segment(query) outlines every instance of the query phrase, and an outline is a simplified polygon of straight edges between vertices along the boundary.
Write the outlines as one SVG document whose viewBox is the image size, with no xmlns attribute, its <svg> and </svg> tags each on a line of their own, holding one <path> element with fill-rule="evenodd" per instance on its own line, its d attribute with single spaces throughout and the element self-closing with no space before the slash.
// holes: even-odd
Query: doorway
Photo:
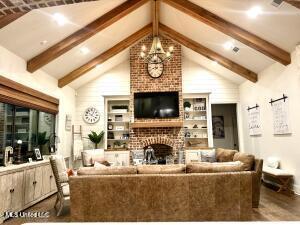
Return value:
<svg viewBox="0 0 300 225">
<path fill-rule="evenodd" d="M 238 136 L 237 119 L 237 105 L 235 104 L 213 104 L 211 105 L 212 111 L 212 119 L 213 137 L 214 147 L 218 148 L 222 148 L 239 150 Z"/>
</svg>

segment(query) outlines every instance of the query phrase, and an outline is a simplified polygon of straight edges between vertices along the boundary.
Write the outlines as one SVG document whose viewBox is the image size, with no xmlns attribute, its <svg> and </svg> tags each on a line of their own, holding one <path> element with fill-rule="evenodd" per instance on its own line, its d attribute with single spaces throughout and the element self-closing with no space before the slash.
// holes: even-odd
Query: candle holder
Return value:
<svg viewBox="0 0 300 225">
<path fill-rule="evenodd" d="M 16 151 L 17 151 L 16 157 L 13 163 L 16 164 L 21 164 L 23 163 L 22 159 L 21 148 L 22 144 L 22 140 L 18 140 L 17 143 Z"/>
</svg>

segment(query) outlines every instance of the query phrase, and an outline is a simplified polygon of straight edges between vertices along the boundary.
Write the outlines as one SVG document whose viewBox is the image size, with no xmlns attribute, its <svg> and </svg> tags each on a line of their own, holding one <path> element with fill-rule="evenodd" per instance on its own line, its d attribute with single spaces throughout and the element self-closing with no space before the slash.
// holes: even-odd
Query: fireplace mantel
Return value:
<svg viewBox="0 0 300 225">
<path fill-rule="evenodd" d="M 169 128 L 171 127 L 178 128 L 182 128 L 183 126 L 183 121 L 167 121 L 161 122 L 163 121 L 155 122 L 151 121 L 153 122 L 137 122 L 131 123 L 131 127 L 134 128 L 158 128 L 165 127 Z"/>
</svg>

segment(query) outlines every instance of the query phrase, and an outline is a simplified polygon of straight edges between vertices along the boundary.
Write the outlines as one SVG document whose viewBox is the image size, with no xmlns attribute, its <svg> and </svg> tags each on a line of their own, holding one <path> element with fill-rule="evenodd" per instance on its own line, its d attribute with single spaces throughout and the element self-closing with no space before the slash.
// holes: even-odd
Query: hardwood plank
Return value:
<svg viewBox="0 0 300 225">
<path fill-rule="evenodd" d="M 162 1 L 175 8 L 198 20 L 231 37 L 260 52 L 278 62 L 282 63 L 283 65 L 287 65 L 291 63 L 291 58 L 290 53 L 280 48 L 258 36 L 249 32 L 242 28 L 220 17 L 197 5 L 187 0 L 162 0 Z"/>
<path fill-rule="evenodd" d="M 177 128 L 183 127 L 183 122 L 178 121 L 172 122 L 173 121 L 168 121 L 166 122 L 135 122 L 130 124 L 132 128 L 150 128 L 157 127 L 155 128 L 164 127 L 179 127 Z"/>
<path fill-rule="evenodd" d="M 60 79 L 59 78 L 58 85 L 59 87 L 63 87 L 78 78 L 92 69 L 98 65 L 106 61 L 124 50 L 129 47 L 142 38 L 152 33 L 152 24 L 148 24 L 148 25 L 131 35 L 114 46 L 88 62 L 66 75 Z"/>
<path fill-rule="evenodd" d="M 7 15 L 0 17 L 0 29 L 1 29 L 14 21 L 18 19 L 27 13 L 25 12 L 18 12 L 20 13 L 15 13 Z"/>
<path fill-rule="evenodd" d="M 58 43 L 54 45 L 38 55 L 31 59 L 27 63 L 27 69 L 29 72 L 33 72 L 37 70 L 68 51 L 91 37 L 109 26 L 127 15 L 136 9 L 145 4 L 149 0 L 127 0 L 127 1 L 113 9 L 81 29 L 72 34 Z"/>
<path fill-rule="evenodd" d="M 298 0 L 284 0 L 285 2 L 299 9 L 300 9 L 300 1 Z"/>
<path fill-rule="evenodd" d="M 202 55 L 211 60 L 213 60 L 217 62 L 221 65 L 239 75 L 253 82 L 257 82 L 257 74 L 238 64 L 215 52 L 211 50 L 191 39 L 160 23 L 159 26 L 159 30 L 161 34 L 166 36 L 181 44 L 190 49 Z"/>
</svg>

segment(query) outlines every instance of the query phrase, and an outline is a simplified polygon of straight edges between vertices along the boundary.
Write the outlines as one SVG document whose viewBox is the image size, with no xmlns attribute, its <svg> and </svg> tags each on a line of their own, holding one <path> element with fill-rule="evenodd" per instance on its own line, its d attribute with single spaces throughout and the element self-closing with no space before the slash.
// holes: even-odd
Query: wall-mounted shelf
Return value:
<svg viewBox="0 0 300 225">
<path fill-rule="evenodd" d="M 176 127 L 180 128 L 183 127 L 183 121 L 168 121 L 164 122 L 158 121 L 160 122 L 137 122 L 131 123 L 131 127 L 134 128 L 151 128 L 168 127 Z"/>
</svg>

